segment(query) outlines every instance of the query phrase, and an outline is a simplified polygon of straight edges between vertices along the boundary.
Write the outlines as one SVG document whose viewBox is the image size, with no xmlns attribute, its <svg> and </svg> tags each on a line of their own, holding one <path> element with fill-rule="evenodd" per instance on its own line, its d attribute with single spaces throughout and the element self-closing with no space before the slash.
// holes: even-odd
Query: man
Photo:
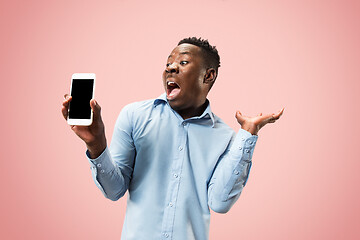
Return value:
<svg viewBox="0 0 360 240">
<path fill-rule="evenodd" d="M 116 123 L 110 150 L 107 147 L 103 124 L 100 113 L 100 107 L 95 100 L 89 101 L 95 117 L 90 127 L 71 126 L 72 130 L 87 144 L 87 153 L 95 183 L 108 199 L 117 200 L 129 191 L 126 215 L 121 239 L 132 240 L 172 239 L 177 240 L 195 239 L 200 240 L 208 239 L 210 214 L 209 208 L 216 212 L 226 213 L 238 198 L 246 183 L 251 165 L 251 160 L 259 129 L 268 123 L 276 121 L 283 112 L 283 108 L 279 113 L 253 117 L 245 117 L 238 111 L 235 116 L 241 127 L 237 134 L 219 118 L 211 112 L 209 102 L 206 97 L 217 76 L 220 60 L 217 50 L 205 40 L 194 38 L 188 38 L 180 41 L 177 47 L 169 55 L 163 77 L 165 93 L 156 99 L 128 104 L 121 112 Z M 66 95 L 63 104 L 62 113 L 66 120 L 71 96 Z"/>
</svg>

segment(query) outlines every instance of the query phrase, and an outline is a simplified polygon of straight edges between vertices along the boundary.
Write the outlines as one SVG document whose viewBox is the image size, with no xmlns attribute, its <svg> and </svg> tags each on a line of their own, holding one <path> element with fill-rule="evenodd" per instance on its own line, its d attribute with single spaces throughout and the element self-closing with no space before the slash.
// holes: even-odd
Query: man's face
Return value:
<svg viewBox="0 0 360 240">
<path fill-rule="evenodd" d="M 204 84 L 204 77 L 206 73 L 206 70 L 203 64 L 203 60 L 200 47 L 190 44 L 181 44 L 174 49 L 169 56 L 167 61 L 166 68 L 163 74 L 163 82 L 169 104 L 174 110 L 179 111 L 190 109 L 198 108 L 205 103 L 209 88 L 208 84 Z"/>
</svg>

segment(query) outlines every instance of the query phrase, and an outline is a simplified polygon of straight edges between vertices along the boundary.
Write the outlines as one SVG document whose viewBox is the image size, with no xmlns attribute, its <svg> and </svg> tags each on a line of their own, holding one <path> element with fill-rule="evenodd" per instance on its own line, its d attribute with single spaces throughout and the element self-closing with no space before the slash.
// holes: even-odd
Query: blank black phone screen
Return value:
<svg viewBox="0 0 360 240">
<path fill-rule="evenodd" d="M 94 79 L 73 79 L 72 84 L 72 88 L 71 93 L 72 99 L 70 103 L 69 112 L 69 118 L 72 119 L 90 119 L 91 117 L 91 113 L 90 100 L 92 99 L 93 91 Z"/>
</svg>

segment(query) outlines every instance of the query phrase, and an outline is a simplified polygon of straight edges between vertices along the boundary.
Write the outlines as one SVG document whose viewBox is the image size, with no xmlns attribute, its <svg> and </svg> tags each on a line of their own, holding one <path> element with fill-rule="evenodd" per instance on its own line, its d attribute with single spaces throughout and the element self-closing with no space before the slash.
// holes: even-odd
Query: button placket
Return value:
<svg viewBox="0 0 360 240">
<path fill-rule="evenodd" d="M 164 210 L 164 216 L 162 226 L 163 239 L 167 238 L 172 239 L 171 234 L 174 228 L 173 224 L 174 224 L 175 213 L 178 195 L 181 177 L 180 176 L 185 154 L 185 149 L 187 138 L 186 136 L 189 125 L 187 122 L 183 122 L 177 126 L 179 126 L 179 134 L 177 140 L 177 153 L 174 159 L 172 164 L 171 173 L 173 177 L 169 184 L 166 198 L 167 206 Z"/>
</svg>

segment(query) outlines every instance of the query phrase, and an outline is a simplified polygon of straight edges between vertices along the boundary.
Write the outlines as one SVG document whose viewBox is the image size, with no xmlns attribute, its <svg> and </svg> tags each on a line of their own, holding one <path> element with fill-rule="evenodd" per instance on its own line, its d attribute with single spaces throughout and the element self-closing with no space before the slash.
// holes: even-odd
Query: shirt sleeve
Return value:
<svg viewBox="0 0 360 240">
<path fill-rule="evenodd" d="M 136 152 L 132 136 L 132 114 L 131 109 L 128 104 L 121 112 L 116 122 L 111 144 L 110 149 L 106 148 L 102 154 L 97 159 L 91 159 L 87 150 L 86 154 L 91 167 L 92 175 L 96 185 L 102 192 L 105 197 L 115 201 L 122 197 L 128 189 L 133 170 L 135 156 Z"/>
<path fill-rule="evenodd" d="M 239 197 L 243 188 L 246 184 L 252 163 L 251 161 L 253 153 L 258 137 L 242 129 L 240 129 L 233 142 L 221 157 L 215 169 L 208 186 L 208 203 L 210 208 L 214 211 L 220 213 L 225 213 L 229 210 Z"/>
</svg>

